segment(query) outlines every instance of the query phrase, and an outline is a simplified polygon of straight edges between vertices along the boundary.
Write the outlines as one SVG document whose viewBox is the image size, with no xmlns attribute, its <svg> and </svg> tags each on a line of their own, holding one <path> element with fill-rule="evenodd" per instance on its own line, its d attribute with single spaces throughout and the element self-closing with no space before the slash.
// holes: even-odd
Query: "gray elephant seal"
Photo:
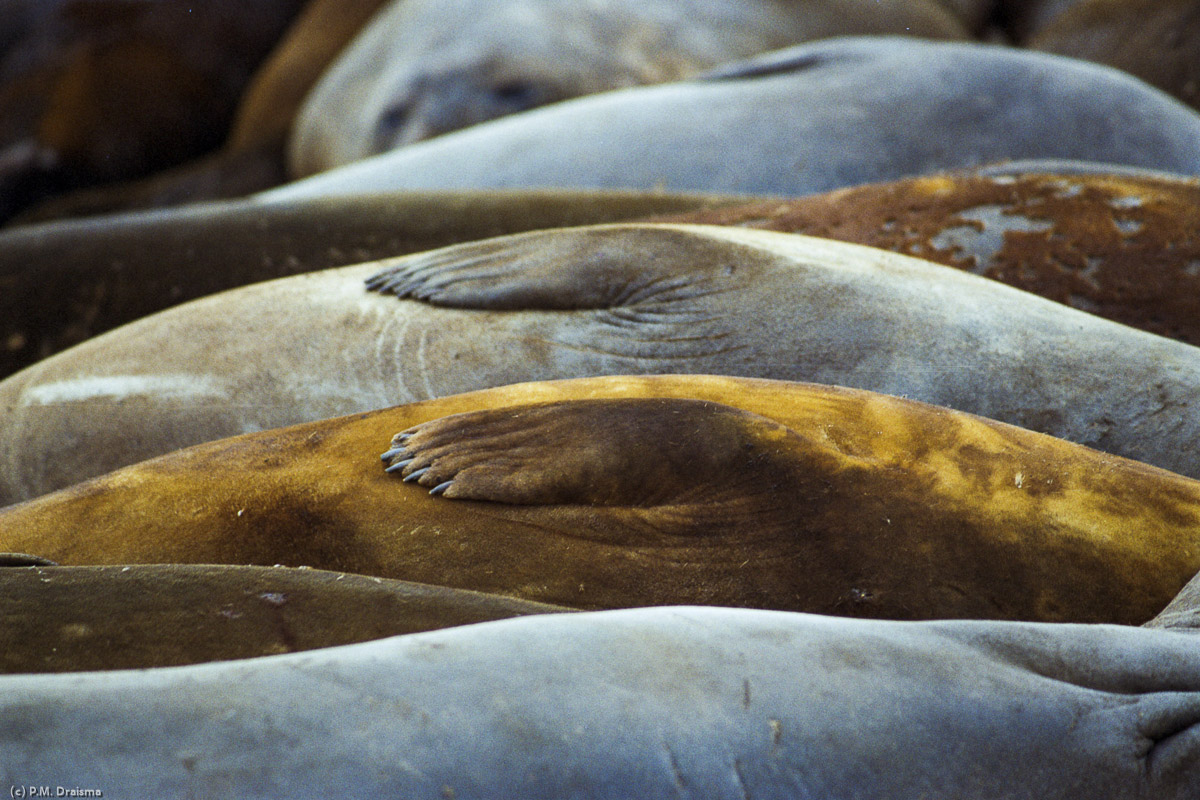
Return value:
<svg viewBox="0 0 1200 800">
<path fill-rule="evenodd" d="M 1172 98 L 1117 70 L 1072 59 L 990 45 L 929 42 L 901 37 L 850 37 L 810 43 L 727 66 L 701 79 L 615 91 L 555 104 L 412 145 L 257 195 L 264 200 L 288 202 L 301 197 L 390 188 L 494 188 L 544 186 L 646 189 L 796 195 L 1014 158 L 1065 158 L 1118 163 L 1190 174 L 1200 173 L 1200 115 Z"/>
<path fill-rule="evenodd" d="M 708 226 L 619 224 L 521 234 L 405 257 L 263 283 L 192 302 L 95 338 L 0 381 L 0 503 L 26 499 L 193 443 L 526 380 L 614 374 L 688 372 L 813 381 L 901 395 L 1026 427 L 1194 477 L 1200 476 L 1200 455 L 1192 445 L 1200 436 L 1200 349 L 1121 326 L 967 273 L 877 249 L 789 234 Z"/>
<path fill-rule="evenodd" d="M 525 190 L 480 192 L 400 192 L 311 200 L 268 206 L 247 201 L 201 204 L 166 212 L 141 212 L 35 226 L 0 233 L 0 333 L 0 378 L 106 330 L 192 299 L 250 283 L 425 250 L 520 231 L 632 219 L 658 213 L 715 207 L 736 202 L 732 197 L 646 193 Z"/>
<path fill-rule="evenodd" d="M 527 614 L 566 611 L 570 609 L 461 590 L 322 570 L 270 567 L 161 564 L 75 567 L 57 566 L 7 567 L 0 570 L 0 673 L 27 673 L 137 669 L 256 657 L 328 647 Z"/>
<path fill-rule="evenodd" d="M 290 155 L 291 173 L 299 178 L 480 122 L 554 102 L 613 89 L 681 79 L 730 61 L 810 40 L 848 34 L 905 34 L 942 39 L 968 39 L 968 30 L 935 0 L 672 0 L 585 2 L 574 0 L 526 0 L 498 3 L 487 0 L 392 0 L 331 66 L 307 98 L 294 126 Z"/>
<path fill-rule="evenodd" d="M 1194 635 L 1126 627 L 984 622 L 905 623 L 840 619 L 782 612 L 679 607 L 528 617 L 259 660 L 157 670 L 60 676 L 0 676 L 0 758 L 12 783 L 109 787 L 146 797 L 228 792 L 242 798 L 361 796 L 484 798 L 515 797 L 675 798 L 685 793 L 714 798 L 1006 798 L 1010 800 L 1194 800 L 1200 789 L 1200 652 Z"/>
</svg>

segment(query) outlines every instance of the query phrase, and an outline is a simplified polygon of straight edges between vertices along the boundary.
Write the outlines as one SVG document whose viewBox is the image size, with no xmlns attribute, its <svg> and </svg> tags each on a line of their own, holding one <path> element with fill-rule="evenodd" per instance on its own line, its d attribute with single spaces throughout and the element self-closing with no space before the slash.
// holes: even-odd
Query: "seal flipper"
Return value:
<svg viewBox="0 0 1200 800">
<path fill-rule="evenodd" d="M 773 265 L 778 258 L 749 246 L 718 239 L 693 230 L 668 225 L 622 224 L 531 232 L 464 244 L 401 258 L 366 280 L 368 289 L 449 307 L 485 310 L 588 310 L 685 300 L 731 287 L 736 272 L 740 281 L 745 270 Z"/>
<path fill-rule="evenodd" d="M 1197 574 L 1157 616 L 1145 623 L 1141 627 L 1162 628 L 1177 631 L 1183 631 L 1200 633 L 1200 574 Z"/>
<path fill-rule="evenodd" d="M 743 507 L 759 498 L 769 507 L 771 496 L 789 483 L 796 465 L 799 435 L 776 421 L 737 408 L 699 400 L 626 398 L 598 400 L 576 400 L 470 412 L 432 420 L 395 436 L 383 459 L 388 470 L 448 498 L 528 505 L 656 506 L 718 502 L 735 496 Z"/>
</svg>

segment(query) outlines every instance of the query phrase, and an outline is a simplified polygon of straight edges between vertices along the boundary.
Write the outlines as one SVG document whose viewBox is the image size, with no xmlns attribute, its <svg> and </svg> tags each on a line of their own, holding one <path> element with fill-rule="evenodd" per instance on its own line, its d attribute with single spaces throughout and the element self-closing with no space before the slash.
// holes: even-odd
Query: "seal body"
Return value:
<svg viewBox="0 0 1200 800">
<path fill-rule="evenodd" d="M 504 618 L 521 614 L 568 610 L 459 590 L 318 570 L 263 567 L 168 564 L 100 567 L 33 566 L 0 568 L 0 673 L 76 672 L 119 669 L 139 669 L 275 655 Z"/>
<path fill-rule="evenodd" d="M 1182 343 L 1136 331 L 964 272 L 881 250 L 802 236 L 726 227 L 619 224 L 527 233 L 265 283 L 205 298 L 125 326 L 23 370 L 0 383 L 0 499 L 13 503 L 192 443 L 519 381 L 610 374 L 690 372 L 815 381 L 903 395 L 1030 428 L 1193 476 L 1200 474 L 1193 442 L 1200 433 L 1195 394 L 1200 382 L 1200 351 Z"/>
<path fill-rule="evenodd" d="M 1028 51 L 978 44 L 928 42 L 900 37 L 849 37 L 806 44 L 730 65 L 699 79 L 621 90 L 559 103 L 408 146 L 261 194 L 278 201 L 389 188 L 481 188 L 560 186 L 799 195 L 1012 158 L 1068 158 L 1119 163 L 1191 174 L 1200 173 L 1200 115 L 1133 77 L 1095 64 Z"/>
<path fill-rule="evenodd" d="M 1079 798 L 1190 800 L 1199 793 L 1200 664 L 1194 635 L 1123 627 L 954 622 L 898 623 L 719 608 L 668 608 L 524 618 L 268 659 L 133 673 L 0 677 L 0 729 L 44 733 L 0 738 L 0 754 L 13 781 L 35 785 L 47 775 L 70 786 L 120 785 L 141 796 L 178 796 L 210 789 L 249 798 L 322 797 L 340 793 L 377 796 L 672 798 L 685 790 L 713 798 L 862 797 L 1005 797 L 1014 800 L 1075 800 Z"/>
<path fill-rule="evenodd" d="M 385 193 L 269 206 L 246 201 L 203 204 L 166 212 L 140 212 L 25 227 L 0 234 L 0 283 L 8 290 L 0 301 L 0 377 L 95 335 L 182 302 L 242 285 L 320 269 L 362 262 L 525 230 L 614 221 L 736 202 L 732 197 L 669 195 L 659 193 L 554 191 Z"/>
<path fill-rule="evenodd" d="M 646 376 L 522 384 L 212 442 L 163 456 L 0 511 L 0 549 L 41 555 L 62 564 L 209 563 L 302 565 L 481 591 L 579 608 L 691 603 L 772 608 L 894 618 L 968 617 L 1142 623 L 1162 609 L 1200 568 L 1200 482 L 1017 428 L 885 395 L 813 385 L 702 376 Z"/>
<path fill-rule="evenodd" d="M 1075 4 L 1035 32 L 1025 43 L 1027 47 L 1110 65 L 1134 75 L 1178 98 L 1192 107 L 1200 110 L 1200 4 L 1192 0 L 1087 0 Z"/>
<path fill-rule="evenodd" d="M 292 173 L 304 176 L 480 122 L 554 102 L 613 89 L 681 79 L 718 65 L 808 40 L 843 34 L 906 34 L 935 38 L 967 38 L 968 31 L 951 13 L 930 0 L 739 0 L 664 0 L 579 3 L 572 0 L 525 0 L 500 4 L 479 0 L 393 0 L 378 14 L 310 92 L 294 129 L 291 152 Z"/>
<path fill-rule="evenodd" d="M 1200 343 L 1200 182 L 1190 178 L 1147 175 L 1072 174 L 1051 171 L 1062 166 L 1050 164 L 1042 171 L 990 175 L 948 174 L 859 186 L 787 201 L 774 200 L 660 216 L 657 221 L 732 225 L 806 234 L 881 247 L 972 272 L 1112 320 L 1194 344 Z"/>
<path fill-rule="evenodd" d="M 21 40 L 9 49 L 0 65 L 0 219 L 49 194 L 76 187 L 137 177 L 191 158 L 220 146 L 244 85 L 301 6 L 302 0 L 273 0 L 249 4 L 231 0 L 136 2 L 84 0 L 66 3 L 48 3 Z"/>
</svg>

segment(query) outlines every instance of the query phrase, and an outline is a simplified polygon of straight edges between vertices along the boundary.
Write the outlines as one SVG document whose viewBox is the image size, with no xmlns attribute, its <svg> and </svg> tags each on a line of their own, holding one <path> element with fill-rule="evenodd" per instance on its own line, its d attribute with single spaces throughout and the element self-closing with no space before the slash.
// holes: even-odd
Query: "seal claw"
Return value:
<svg viewBox="0 0 1200 800">
<path fill-rule="evenodd" d="M 443 494 L 454 482 L 452 479 L 439 484 L 430 490 L 428 494 L 436 496 Z"/>
<path fill-rule="evenodd" d="M 385 468 L 385 472 L 392 473 L 400 471 L 405 467 L 412 463 L 414 459 L 410 458 L 408 459 L 396 462 Z"/>
<path fill-rule="evenodd" d="M 388 461 L 403 453 L 405 449 L 402 447 L 393 447 L 381 454 L 381 461 Z"/>
<path fill-rule="evenodd" d="M 429 467 L 425 467 L 417 470 L 415 470 L 403 478 L 403 482 L 412 482 L 417 480 L 429 470 Z"/>
</svg>

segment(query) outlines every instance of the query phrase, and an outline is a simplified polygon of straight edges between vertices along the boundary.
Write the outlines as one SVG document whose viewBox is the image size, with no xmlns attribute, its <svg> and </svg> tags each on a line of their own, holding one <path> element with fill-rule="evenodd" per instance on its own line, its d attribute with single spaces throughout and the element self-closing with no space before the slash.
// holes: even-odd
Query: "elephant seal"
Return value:
<svg viewBox="0 0 1200 800">
<path fill-rule="evenodd" d="M 159 0 L 152 2 L 89 1 L 63 3 L 29 30 L 24 40 L 10 48 L 0 66 L 0 221 L 42 197 L 69 189 L 138 177 L 194 157 L 220 146 L 243 86 L 303 4 L 303 0 L 269 0 L 247 4 L 238 0 L 209 0 L 194 14 L 192 0 Z"/>
<path fill-rule="evenodd" d="M 1101 63 L 1121 69 L 1172 95 L 1194 108 L 1200 109 L 1200 4 L 1194 0 L 1085 0 L 1077 3 L 1036 32 L 1025 44 L 1031 48 Z"/>
<path fill-rule="evenodd" d="M 1194 635 L 1138 628 L 964 621 L 912 623 L 841 619 L 770 611 L 689 607 L 641 609 L 521 618 L 258 660 L 157 670 L 61 676 L 0 676 L 0 757 L 13 784 L 110 787 L 147 797 L 227 793 L 243 798 L 370 796 L 471 799 L 501 797 L 678 798 L 1000 798 L 1011 800 L 1194 800 L 1200 787 L 1200 654 Z"/>
<path fill-rule="evenodd" d="M 168 564 L 97 567 L 6 567 L 0 571 L 0 673 L 21 673 L 137 669 L 246 658 L 301 651 L 528 614 L 570 610 L 467 591 L 320 570 L 265 567 Z"/>
<path fill-rule="evenodd" d="M 902 37 L 847 37 L 806 44 L 729 65 L 698 79 L 607 92 L 513 115 L 382 154 L 256 195 L 264 201 L 290 202 L 298 198 L 395 188 L 497 188 L 548 186 L 799 195 L 1013 158 L 1067 158 L 1111 162 L 1191 174 L 1200 173 L 1200 114 L 1118 70 L 1063 57 L 984 44 L 931 42 Z"/>
<path fill-rule="evenodd" d="M 643 376 L 522 384 L 212 442 L 166 455 L 0 511 L 0 549 L 37 553 L 63 564 L 212 563 L 305 565 L 474 590 L 578 608 L 700 603 L 893 618 L 974 617 L 1141 624 L 1163 608 L 1200 569 L 1200 482 L 1001 423 L 884 395 L 815 385 L 709 376 Z"/>
<path fill-rule="evenodd" d="M 1200 180 L 1162 175 L 1051 174 L 1019 172 L 1005 175 L 944 174 L 848 188 L 782 202 L 777 200 L 658 216 L 651 221 L 744 226 L 837 239 L 892 250 L 972 272 L 1115 321 L 1194 344 L 1200 344 Z"/>
<path fill-rule="evenodd" d="M 266 144 L 282 147 L 305 98 L 344 49 L 383 6 L 387 0 L 309 0 L 270 55 L 260 66 L 241 97 L 225 145 L 227 150 L 240 151 Z"/>
<path fill-rule="evenodd" d="M 384 0 L 309 0 L 266 60 L 258 68 L 241 96 L 224 145 L 219 151 L 137 180 L 72 191 L 32 205 L 10 219 L 9 226 L 129 210 L 170 207 L 197 202 L 243 196 L 284 183 L 287 179 L 285 163 L 286 140 L 302 100 L 327 66 Z"/>
<path fill-rule="evenodd" d="M 995 0 L 998 7 L 997 12 L 1010 39 L 1018 45 L 1023 45 L 1031 36 L 1063 14 L 1073 6 L 1079 4 L 1082 0 Z"/>
<path fill-rule="evenodd" d="M 666 0 L 579 3 L 574 0 L 524 0 L 502 4 L 483 0 L 392 0 L 333 64 L 307 98 L 295 124 L 290 153 L 291 175 L 302 177 L 487 120 L 555 102 L 613 89 L 678 80 L 728 62 L 810 40 L 845 34 L 905 34 L 944 39 L 968 39 L 968 30 L 948 11 L 932 0 Z"/>
<path fill-rule="evenodd" d="M 518 234 L 390 260 L 281 279 L 206 298 L 139 320 L 50 357 L 0 382 L 0 503 L 15 502 L 196 442 L 520 381 L 612 374 L 690 372 L 834 383 L 909 397 L 1030 428 L 1200 478 L 1200 455 L 1192 445 L 1200 436 L 1200 349 L 1112 323 L 974 275 L 874 248 L 783 233 L 724 227 L 624 223 Z"/>
<path fill-rule="evenodd" d="M 241 201 L 205 204 L 163 212 L 142 212 L 27 227 L 0 234 L 0 347 L 0 377 L 4 377 L 40 359 L 117 326 L 192 299 L 250 283 L 526 230 L 624 220 L 653 214 L 743 202 L 748 198 L 623 192 L 527 191 L 385 193 L 267 206 Z"/>
</svg>

